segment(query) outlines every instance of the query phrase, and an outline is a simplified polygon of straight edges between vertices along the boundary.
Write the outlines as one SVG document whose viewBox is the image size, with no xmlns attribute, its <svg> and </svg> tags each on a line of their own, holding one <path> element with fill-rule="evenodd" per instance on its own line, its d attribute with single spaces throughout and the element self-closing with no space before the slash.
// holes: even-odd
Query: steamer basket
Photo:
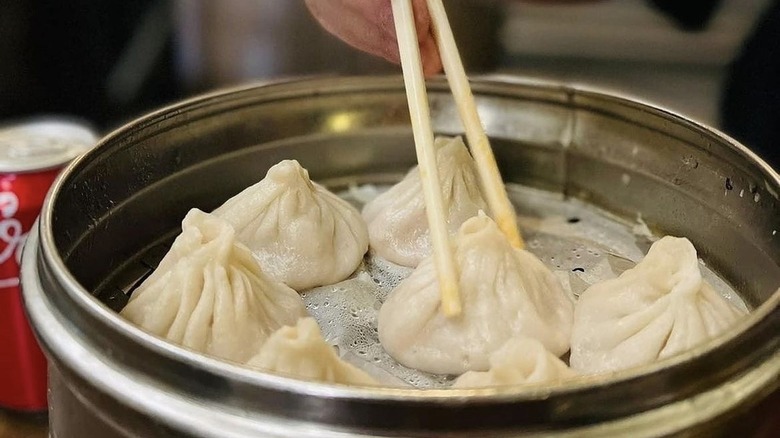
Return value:
<svg viewBox="0 0 780 438">
<path fill-rule="evenodd" d="M 738 290 L 753 312 L 725 335 L 687 353 L 638 369 L 586 378 L 564 385 L 449 391 L 444 390 L 366 389 L 314 383 L 252 372 L 193 353 L 143 332 L 116 315 L 127 299 L 120 288 L 155 265 L 189 208 L 213 209 L 238 191 L 262 178 L 268 168 L 283 158 L 298 158 L 314 179 L 336 188 L 352 182 L 396 181 L 415 161 L 404 90 L 401 78 L 327 78 L 258 85 L 204 96 L 158 111 L 117 130 L 64 171 L 48 197 L 37 232 L 31 233 L 23 260 L 23 287 L 28 313 L 50 360 L 50 422 L 53 437 L 101 436 L 316 437 L 375 436 L 517 436 L 526 434 L 651 436 L 673 434 L 756 432 L 768 424 L 752 420 L 755 406 L 770 395 L 776 402 L 780 364 L 780 235 L 780 177 L 750 151 L 718 132 L 667 111 L 614 95 L 508 77 L 475 79 L 473 88 L 505 180 L 578 197 L 623 217 L 639 214 L 658 231 L 689 237 L 709 265 Z M 429 88 L 435 129 L 442 134 L 460 133 L 460 122 L 445 82 L 434 79 Z M 777 404 L 762 407 L 777 414 Z"/>
</svg>

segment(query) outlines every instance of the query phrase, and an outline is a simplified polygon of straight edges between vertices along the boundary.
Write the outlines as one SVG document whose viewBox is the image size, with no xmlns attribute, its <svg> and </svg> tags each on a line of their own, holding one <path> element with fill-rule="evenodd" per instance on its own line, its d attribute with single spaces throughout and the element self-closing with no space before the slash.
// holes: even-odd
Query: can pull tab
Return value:
<svg viewBox="0 0 780 438">
<path fill-rule="evenodd" d="M 33 171 L 61 166 L 92 147 L 97 143 L 97 136 L 89 129 L 77 124 L 54 120 L 42 120 L 5 128 L 0 127 L 0 172 L 20 172 Z"/>
<path fill-rule="evenodd" d="M 62 154 L 66 153 L 73 148 L 78 148 L 80 145 L 75 145 L 70 142 L 59 139 L 48 137 L 29 137 L 24 140 L 13 139 L 11 140 L 4 140 L 0 139 L 0 149 L 5 149 L 5 155 L 9 158 L 24 158 L 45 157 Z"/>
</svg>

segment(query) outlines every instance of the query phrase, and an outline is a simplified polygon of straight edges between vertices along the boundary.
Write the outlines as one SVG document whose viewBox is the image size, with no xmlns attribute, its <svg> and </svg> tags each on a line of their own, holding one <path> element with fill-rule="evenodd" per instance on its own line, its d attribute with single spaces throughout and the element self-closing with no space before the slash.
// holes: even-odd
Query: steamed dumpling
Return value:
<svg viewBox="0 0 780 438">
<path fill-rule="evenodd" d="M 295 160 L 285 160 L 270 168 L 264 179 L 233 197 L 215 210 L 214 214 L 228 221 L 237 231 L 239 240 L 249 247 L 265 271 L 273 278 L 299 291 L 318 286 L 336 283 L 346 278 L 356 270 L 368 248 L 368 234 L 365 223 L 356 209 L 323 187 L 311 181 L 306 170 Z"/>
<path fill-rule="evenodd" d="M 470 370 L 486 371 L 490 368 L 488 357 L 510 339 L 521 336 L 537 339 L 556 356 L 568 351 L 573 306 L 555 276 L 542 262 L 529 252 L 513 248 L 494 222 L 483 214 L 465 221 L 458 232 L 454 257 L 459 269 L 459 285 L 463 311 L 461 315 L 451 318 L 445 317 L 440 310 L 440 294 L 433 256 L 423 260 L 413 273 L 393 290 L 380 310 L 378 324 L 380 342 L 387 352 L 402 365 L 433 373 L 446 374 L 461 374 Z"/>
<path fill-rule="evenodd" d="M 376 381 L 365 372 L 342 360 L 337 356 L 332 346 L 325 341 L 316 322 L 313 318 L 302 318 L 293 326 L 282 327 L 271 336 L 258 353 L 247 362 L 248 366 L 259 369 L 288 375 L 299 378 L 324 382 L 370 386 L 377 385 Z"/>
<path fill-rule="evenodd" d="M 431 244 L 422 186 L 418 167 L 414 167 L 404 179 L 364 206 L 362 214 L 368 224 L 370 243 L 375 253 L 385 259 L 402 266 L 415 267 L 426 257 L 432 253 Z M 486 211 L 487 207 L 479 188 L 479 182 L 474 162 L 461 138 L 438 137 L 435 141 L 436 157 L 442 189 L 444 206 L 448 209 L 447 223 L 451 234 L 455 234 L 462 223 L 482 210 Z"/>
<path fill-rule="evenodd" d="M 251 357 L 274 331 L 307 315 L 304 304 L 297 292 L 265 275 L 249 250 L 235 241 L 235 232 L 227 222 L 193 208 L 182 222 L 182 231 L 155 271 L 136 289 L 125 308 L 120 313 L 124 317 L 147 331 L 194 350 L 235 362 L 244 362 Z"/>
<path fill-rule="evenodd" d="M 695 248 L 687 239 L 667 236 L 654 243 L 645 258 L 633 268 L 626 271 L 617 278 L 598 283 L 588 288 L 580 297 L 575 310 L 570 363 L 573 369 L 586 373 L 596 373 L 623 369 L 652 362 L 657 359 L 669 357 L 702 343 L 724 331 L 742 316 L 743 312 L 724 299 L 702 278 Z"/>
<path fill-rule="evenodd" d="M 453 388 L 473 388 L 550 382 L 554 382 L 577 376 L 575 372 L 570 369 L 565 363 L 545 349 L 541 343 L 533 339 L 527 338 L 512 338 L 498 350 L 489 357 L 490 368 L 487 372 L 470 371 L 460 376 L 454 383 Z"/>
</svg>

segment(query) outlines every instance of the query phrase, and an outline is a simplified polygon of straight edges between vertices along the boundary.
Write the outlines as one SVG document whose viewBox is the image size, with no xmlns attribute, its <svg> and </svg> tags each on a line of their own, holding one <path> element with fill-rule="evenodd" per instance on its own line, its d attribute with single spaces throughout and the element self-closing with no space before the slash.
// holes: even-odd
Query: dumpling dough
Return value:
<svg viewBox="0 0 780 438">
<path fill-rule="evenodd" d="M 550 382 L 562 380 L 576 376 L 575 372 L 570 369 L 565 363 L 545 349 L 541 343 L 533 339 L 527 338 L 512 338 L 497 351 L 490 356 L 490 370 L 486 372 L 470 371 L 460 376 L 453 384 L 452 388 L 473 388 Z"/>
<path fill-rule="evenodd" d="M 446 374 L 461 374 L 470 370 L 485 371 L 490 368 L 488 357 L 511 338 L 523 336 L 537 339 L 556 356 L 568 351 L 572 320 L 573 304 L 564 292 L 556 277 L 542 262 L 529 252 L 513 248 L 494 222 L 483 214 L 465 221 L 458 232 L 454 257 L 459 269 L 459 285 L 463 311 L 459 317 L 447 318 L 440 311 L 440 294 L 433 256 L 423 260 L 413 273 L 393 290 L 380 310 L 378 324 L 380 342 L 387 352 L 402 365 L 433 373 Z"/>
<path fill-rule="evenodd" d="M 633 268 L 626 271 L 617 278 L 595 284 L 582 293 L 575 309 L 570 363 L 573 369 L 585 373 L 607 372 L 649 363 L 657 359 L 669 357 L 695 346 L 724 331 L 742 316 L 743 312 L 724 299 L 702 278 L 695 249 L 688 239 L 667 236 L 654 243 L 645 258 Z"/>
<path fill-rule="evenodd" d="M 293 326 L 282 327 L 271 336 L 258 353 L 247 362 L 248 366 L 259 369 L 288 375 L 304 379 L 334 383 L 373 386 L 377 385 L 376 381 L 365 372 L 342 360 L 337 356 L 332 346 L 325 341 L 316 322 L 313 318 L 302 318 Z"/>
<path fill-rule="evenodd" d="M 212 213 L 230 222 L 237 231 L 239 240 L 249 247 L 265 271 L 273 278 L 299 291 L 317 286 L 336 283 L 346 278 L 356 270 L 368 248 L 368 232 L 365 223 L 356 209 L 323 187 L 311 181 L 306 170 L 295 160 L 285 160 L 270 168 L 265 178 L 227 201 Z"/>
<path fill-rule="evenodd" d="M 255 353 L 269 336 L 280 327 L 293 323 L 307 314 L 304 303 L 297 292 L 265 275 L 249 250 L 235 241 L 235 232 L 229 224 L 218 218 L 193 208 L 182 222 L 182 231 L 155 271 L 136 289 L 121 315 L 147 331 L 189 348 L 227 360 L 243 363 Z"/>
<path fill-rule="evenodd" d="M 402 266 L 415 267 L 426 257 L 432 253 L 430 237 L 420 176 L 418 167 L 414 167 L 403 180 L 367 204 L 363 209 L 362 214 L 368 225 L 371 246 L 376 254 L 385 259 Z M 455 234 L 463 222 L 476 215 L 480 210 L 487 211 L 487 207 L 479 188 L 479 182 L 474 162 L 461 138 L 438 137 L 435 141 L 436 157 L 442 189 L 444 206 L 448 209 L 448 222 L 450 234 Z"/>
</svg>

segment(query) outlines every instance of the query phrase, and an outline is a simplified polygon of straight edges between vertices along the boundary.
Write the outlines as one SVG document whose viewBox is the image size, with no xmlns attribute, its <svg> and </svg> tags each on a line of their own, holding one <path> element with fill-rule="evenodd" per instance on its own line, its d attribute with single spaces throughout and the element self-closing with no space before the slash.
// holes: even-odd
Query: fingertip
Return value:
<svg viewBox="0 0 780 438">
<path fill-rule="evenodd" d="M 414 0 L 412 4 L 414 13 L 415 23 L 415 27 L 419 38 L 423 38 L 430 32 L 432 27 L 431 18 L 428 9 L 426 0 Z"/>
<path fill-rule="evenodd" d="M 434 76 L 440 73 L 443 67 L 438 49 L 433 39 L 428 39 L 421 45 L 421 55 L 423 66 L 423 72 L 426 77 Z"/>
<path fill-rule="evenodd" d="M 395 33 L 391 34 L 383 34 L 380 43 L 381 48 L 380 53 L 381 57 L 390 62 L 396 64 L 400 64 L 400 52 L 397 39 Z"/>
<path fill-rule="evenodd" d="M 442 66 L 440 61 L 438 62 L 424 62 L 423 67 L 424 76 L 427 78 L 436 76 L 442 72 Z"/>
<path fill-rule="evenodd" d="M 398 48 L 395 48 L 387 48 L 383 51 L 382 56 L 384 59 L 394 64 L 401 64 L 400 55 Z"/>
</svg>

